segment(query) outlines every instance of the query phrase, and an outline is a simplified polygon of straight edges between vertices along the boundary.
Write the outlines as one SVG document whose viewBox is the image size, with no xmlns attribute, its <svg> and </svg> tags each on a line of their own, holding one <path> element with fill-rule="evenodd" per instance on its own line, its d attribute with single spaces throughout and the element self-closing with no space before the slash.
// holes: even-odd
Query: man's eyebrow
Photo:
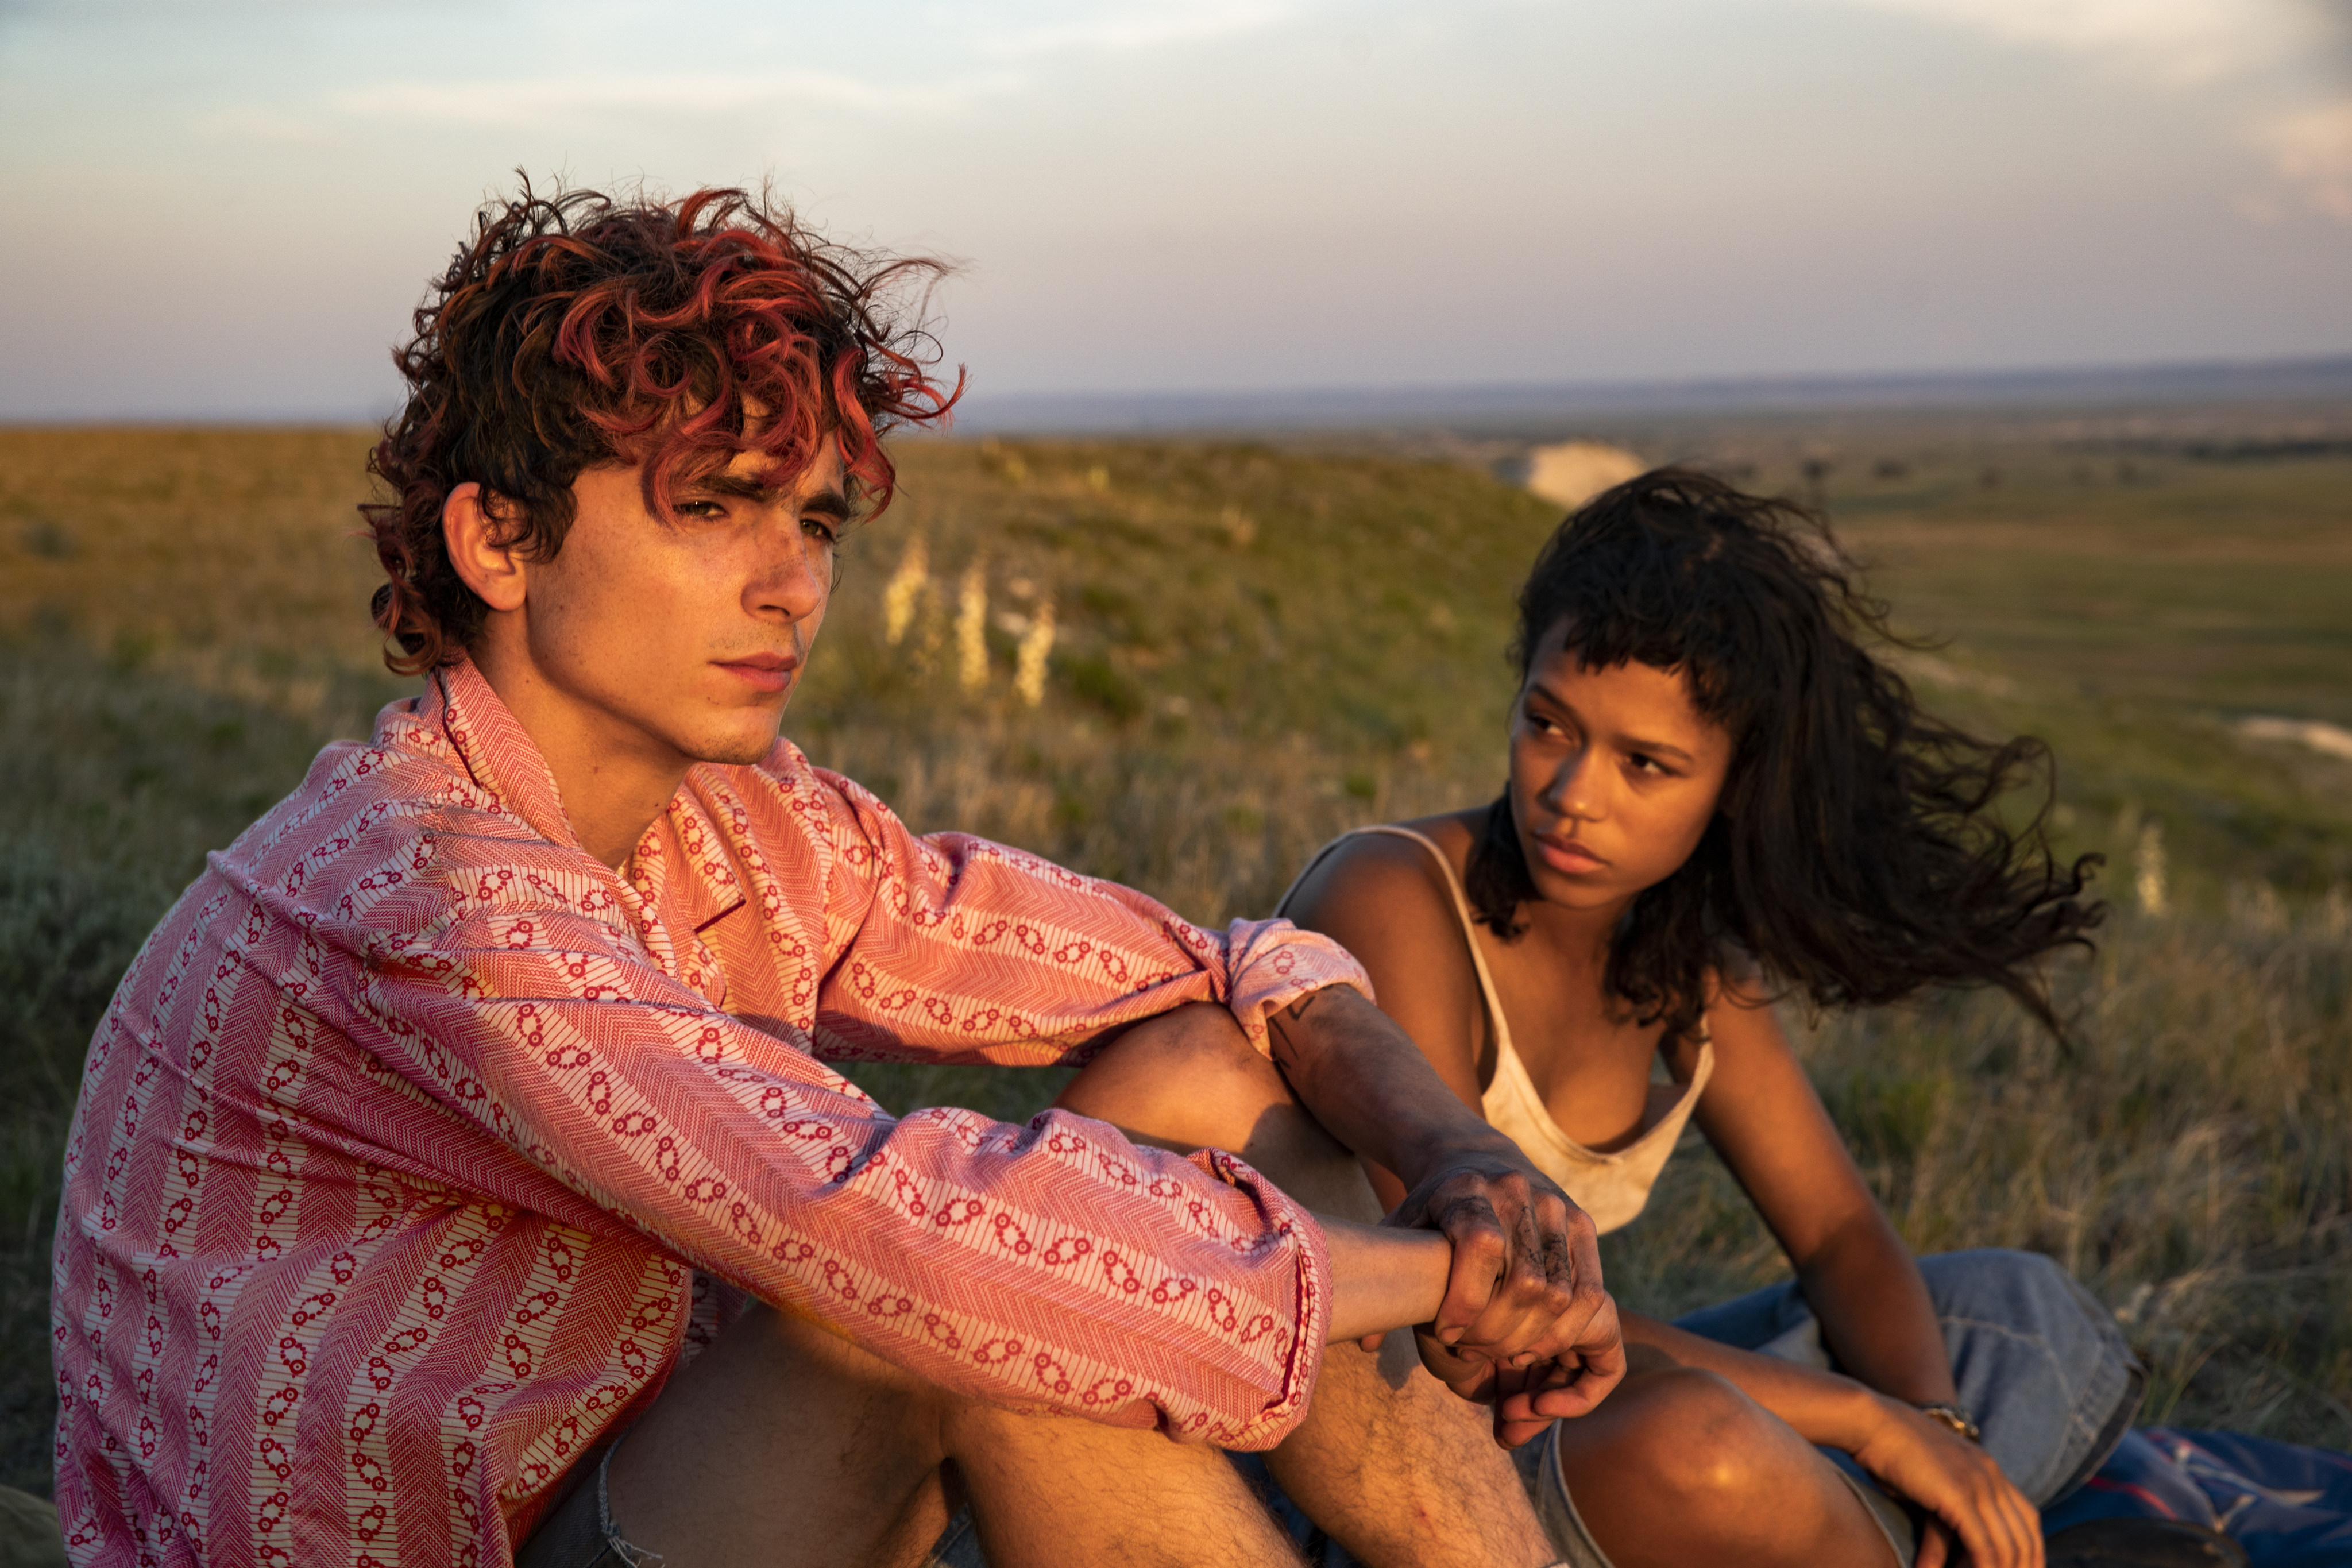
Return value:
<svg viewBox="0 0 2352 1568">
<path fill-rule="evenodd" d="M 1613 737 L 1615 743 L 1624 749 L 1647 753 L 1654 753 L 1678 761 L 1688 766 L 1696 761 L 1688 751 L 1669 742 L 1621 734 Z M 1542 698 L 1554 707 L 1582 722 L 1574 706 L 1539 680 L 1529 682 L 1528 696 Z"/>
<path fill-rule="evenodd" d="M 772 484 L 762 476 L 720 471 L 695 480 L 692 488 L 709 494 L 764 502 L 783 492 L 783 487 Z"/>
<path fill-rule="evenodd" d="M 692 488 L 714 496 L 737 498 L 766 505 L 789 494 L 789 487 L 768 482 L 763 477 L 722 471 L 696 481 Z M 843 488 L 832 486 L 809 497 L 803 507 L 803 512 L 846 520 L 853 515 L 854 506 Z"/>
</svg>

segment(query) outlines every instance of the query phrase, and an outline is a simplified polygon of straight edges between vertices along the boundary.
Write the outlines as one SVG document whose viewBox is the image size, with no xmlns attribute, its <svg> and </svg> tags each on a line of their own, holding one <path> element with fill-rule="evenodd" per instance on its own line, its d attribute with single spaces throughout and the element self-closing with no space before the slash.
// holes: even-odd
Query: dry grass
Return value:
<svg viewBox="0 0 2352 1568">
<path fill-rule="evenodd" d="M 2031 1247 L 2058 1258 L 2116 1309 L 2153 1373 L 2146 1418 L 2259 1430 L 2337 1447 L 2352 1446 L 2352 1321 L 2343 1309 L 2352 1277 L 2352 1142 L 2340 1110 L 2352 1091 L 2347 1001 L 2352 987 L 2352 938 L 2341 909 L 2320 904 L 2284 917 L 2118 918 L 2095 960 L 2061 969 L 2059 993 L 2079 1020 L 2074 1049 L 2063 1053 L 1998 995 L 1941 996 L 1915 1008 L 1833 1018 L 1798 1032 L 1809 1069 L 1874 1187 L 1913 1247 L 1924 1251 L 1995 1245 Z M 1672 1312 L 1782 1275 L 1778 1251 L 1727 1173 L 1701 1146 L 1671 1170 L 1648 1218 L 1606 1246 L 1607 1267 L 1619 1291 Z"/>
<path fill-rule="evenodd" d="M 1497 779 L 1508 593 L 1552 518 L 1545 506 L 1456 467 L 1223 446 L 920 445 L 906 448 L 907 500 L 851 553 L 822 652 L 786 729 L 818 759 L 874 784 L 918 827 L 968 827 L 1147 888 L 1197 921 L 1264 912 L 1312 847 L 1344 826 L 1484 799 Z M 1937 555 L 1920 515 L 1862 509 L 1854 531 L 1879 543 L 1913 530 L 1885 585 L 1908 609 L 1916 583 L 1960 640 L 1926 689 L 1975 723 L 2039 728 L 2061 747 L 2070 843 L 2127 857 L 2148 820 L 2165 823 L 2176 914 L 2118 918 L 2098 959 L 2058 975 L 2083 1024 L 2075 1055 L 2058 1055 L 1998 998 L 1967 995 L 1831 1023 L 1805 1037 L 1815 1080 L 1915 1246 L 2036 1246 L 2064 1259 L 2128 1318 L 2158 1373 L 2154 1414 L 2351 1445 L 2352 1140 L 2341 1113 L 2352 1062 L 2342 880 L 2352 871 L 2352 768 L 2245 744 L 2208 711 L 2161 703 L 2161 658 L 2129 664 L 2114 626 L 2102 657 L 2137 672 L 2129 705 L 1981 649 L 1969 584 L 1996 575 L 1965 529 Z M 401 689 L 378 669 L 363 613 L 371 564 L 348 537 L 363 438 L 345 432 L 0 432 L 0 796 L 16 805 L 0 876 L 0 1483 L 47 1488 L 46 1261 L 59 1139 L 84 1042 L 122 963 L 200 862 L 297 780 L 311 752 Z M 1727 1176 L 1701 1148 L 1676 1162 L 1645 1220 L 1606 1244 L 1612 1282 L 1635 1304 L 1669 1311 L 1777 1276 L 1780 1260 Z M 961 578 L 977 565 L 994 611 L 1052 603 L 1057 632 L 1040 707 L 1015 693 L 1016 622 L 982 626 L 982 684 L 962 687 L 954 623 Z M 1056 1074 L 888 1068 L 861 1074 L 889 1105 L 955 1101 L 1020 1116 L 1051 1097 Z M 931 591 L 901 592 L 910 621 L 896 647 L 885 637 L 884 589 L 919 535 Z M 2295 675 L 2343 658 L 2317 633 L 2278 654 Z M 2107 510 L 2070 548 L 2076 556 L 2131 547 Z M 2013 605 L 1985 590 L 1988 642 L 2021 637 Z M 2278 474 L 2249 471 L 2247 502 L 2277 512 Z"/>
</svg>

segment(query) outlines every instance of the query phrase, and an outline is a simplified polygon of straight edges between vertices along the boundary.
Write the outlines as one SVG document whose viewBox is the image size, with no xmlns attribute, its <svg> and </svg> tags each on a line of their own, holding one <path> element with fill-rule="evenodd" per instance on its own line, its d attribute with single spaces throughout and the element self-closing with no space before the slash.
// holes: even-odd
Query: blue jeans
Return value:
<svg viewBox="0 0 2352 1568">
<path fill-rule="evenodd" d="M 2137 1409 L 2146 1377 L 2107 1310 L 2055 1262 L 2039 1254 L 2006 1249 L 1979 1249 L 1921 1257 L 1918 1262 L 1950 1355 L 1959 1404 L 1982 1428 L 1983 1444 L 2015 1486 L 2039 1507 L 2046 1507 L 2082 1485 L 2120 1442 Z M 1675 1326 L 1719 1342 L 1818 1367 L 1836 1369 L 1811 1309 L 1792 1281 L 1769 1287 L 1677 1319 Z"/>
</svg>

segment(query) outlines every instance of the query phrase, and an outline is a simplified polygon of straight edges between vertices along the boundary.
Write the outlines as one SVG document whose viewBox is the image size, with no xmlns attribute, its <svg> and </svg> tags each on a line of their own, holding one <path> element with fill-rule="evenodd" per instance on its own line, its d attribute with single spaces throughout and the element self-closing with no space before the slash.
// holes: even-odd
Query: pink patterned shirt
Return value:
<svg viewBox="0 0 2352 1568">
<path fill-rule="evenodd" d="M 1085 1415 L 1238 1448 L 1271 1446 L 1303 1415 L 1328 1324 L 1328 1262 L 1314 1220 L 1236 1159 L 1135 1148 L 1104 1124 L 1055 1111 L 1015 1128 L 953 1109 L 892 1119 L 819 1058 L 1046 1064 L 1079 1061 L 1103 1029 L 1199 999 L 1227 1004 L 1263 1049 L 1266 1012 L 1313 988 L 1366 982 L 1341 950 L 1277 921 L 1204 932 L 1140 895 L 963 835 L 915 837 L 872 795 L 782 743 L 758 767 L 697 766 L 621 877 L 578 847 L 539 752 L 475 668 L 460 664 L 381 715 L 372 743 L 330 746 L 298 790 L 210 863 L 134 961 L 92 1043 L 69 1146 L 54 1270 L 58 1499 L 76 1563 L 502 1563 L 541 1515 L 568 1466 L 639 1408 L 750 1295 L 791 1307 L 941 1386 L 1017 1407 Z"/>
</svg>

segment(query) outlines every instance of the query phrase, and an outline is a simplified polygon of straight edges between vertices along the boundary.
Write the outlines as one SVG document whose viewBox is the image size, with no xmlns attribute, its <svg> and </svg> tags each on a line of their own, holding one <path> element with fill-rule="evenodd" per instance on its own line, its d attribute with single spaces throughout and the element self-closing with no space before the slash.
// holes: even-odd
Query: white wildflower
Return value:
<svg viewBox="0 0 2352 1568">
<path fill-rule="evenodd" d="M 960 682 L 965 689 L 980 689 L 987 680 L 988 658 L 986 644 L 987 599 L 984 567 L 977 561 L 963 573 L 961 584 L 956 629 Z"/>
<path fill-rule="evenodd" d="M 895 647 L 904 639 L 929 579 L 927 548 L 921 536 L 912 537 L 893 576 L 887 581 L 883 596 L 887 644 Z"/>
<path fill-rule="evenodd" d="M 2163 915 L 2168 907 L 2167 879 L 2167 860 L 2160 822 L 2149 819 L 2140 829 L 2134 855 L 2135 889 L 2140 907 L 2150 915 Z"/>
<path fill-rule="evenodd" d="M 1041 600 L 1019 642 L 1014 686 L 1024 702 L 1033 708 L 1040 705 L 1044 696 L 1048 660 L 1056 632 L 1051 599 Z"/>
</svg>

